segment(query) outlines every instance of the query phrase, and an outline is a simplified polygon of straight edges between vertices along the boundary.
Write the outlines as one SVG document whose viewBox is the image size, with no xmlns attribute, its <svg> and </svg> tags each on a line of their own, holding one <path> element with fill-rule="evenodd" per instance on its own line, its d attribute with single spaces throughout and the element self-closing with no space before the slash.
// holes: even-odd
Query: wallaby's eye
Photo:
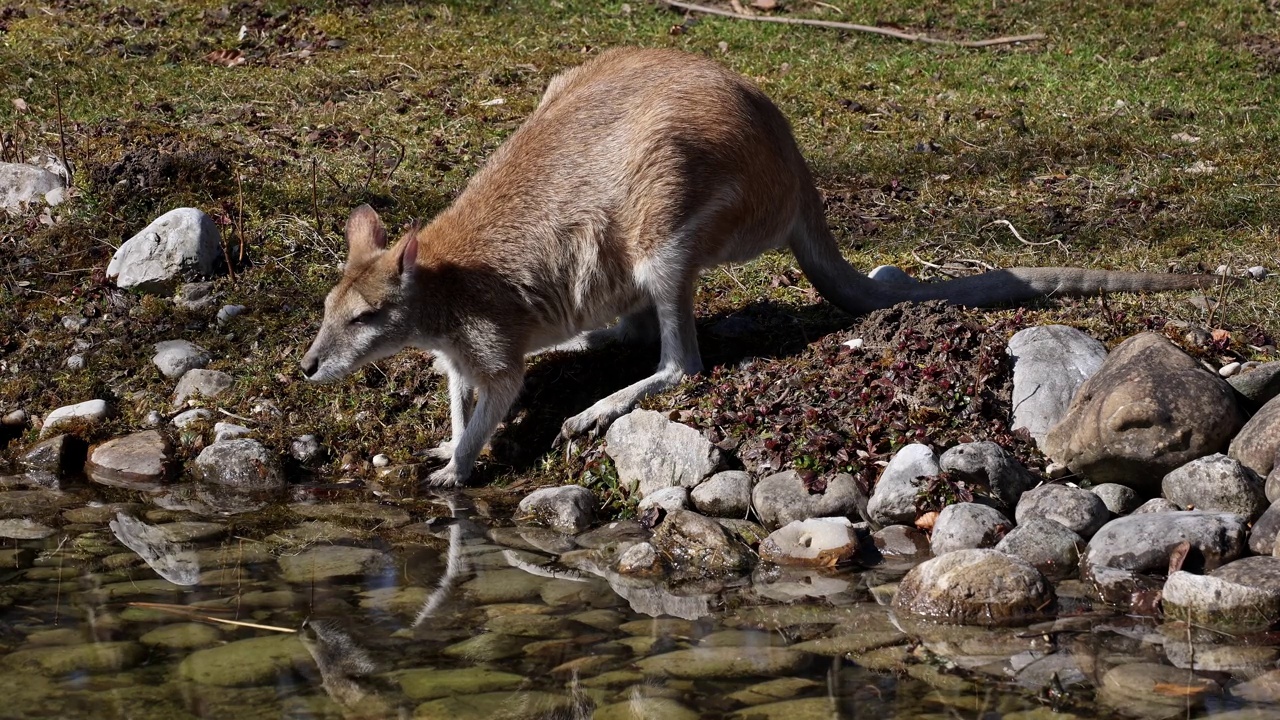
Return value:
<svg viewBox="0 0 1280 720">
<path fill-rule="evenodd" d="M 375 309 L 371 309 L 360 313 L 350 320 L 350 323 L 356 325 L 361 325 L 369 322 L 378 314 L 379 310 Z"/>
</svg>

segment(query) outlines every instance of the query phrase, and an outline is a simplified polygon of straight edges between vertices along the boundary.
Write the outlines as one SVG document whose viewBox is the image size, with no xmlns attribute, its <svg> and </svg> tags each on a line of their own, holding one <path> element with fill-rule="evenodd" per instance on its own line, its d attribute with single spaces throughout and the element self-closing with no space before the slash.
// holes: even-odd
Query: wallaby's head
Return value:
<svg viewBox="0 0 1280 720">
<path fill-rule="evenodd" d="M 354 210 L 347 223 L 348 258 L 341 279 L 326 297 L 323 322 L 317 335 L 301 362 L 301 369 L 308 380 L 321 382 L 341 379 L 368 363 L 389 357 L 412 343 L 416 334 L 414 294 L 417 274 L 418 239 L 415 232 L 411 232 L 392 248 L 387 248 L 386 230 L 376 212 L 366 204 Z"/>
</svg>

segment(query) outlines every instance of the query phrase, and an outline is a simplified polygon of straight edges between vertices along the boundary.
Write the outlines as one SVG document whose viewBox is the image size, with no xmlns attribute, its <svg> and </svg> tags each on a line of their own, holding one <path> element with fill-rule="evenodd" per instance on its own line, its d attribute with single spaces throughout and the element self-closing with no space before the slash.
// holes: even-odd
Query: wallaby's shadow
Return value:
<svg viewBox="0 0 1280 720">
<path fill-rule="evenodd" d="M 499 462 L 517 471 L 528 469 L 549 451 L 563 421 L 605 396 L 653 373 L 658 360 L 658 344 L 640 346 L 619 344 L 595 350 L 571 353 L 550 353 L 531 362 L 521 397 L 507 427 L 495 437 L 495 449 Z M 773 358 L 793 356 L 821 337 L 853 324 L 856 320 L 826 302 L 797 307 L 762 300 L 733 310 L 699 317 L 697 323 L 699 344 L 706 373 L 723 366 L 732 366 L 752 357 Z"/>
</svg>

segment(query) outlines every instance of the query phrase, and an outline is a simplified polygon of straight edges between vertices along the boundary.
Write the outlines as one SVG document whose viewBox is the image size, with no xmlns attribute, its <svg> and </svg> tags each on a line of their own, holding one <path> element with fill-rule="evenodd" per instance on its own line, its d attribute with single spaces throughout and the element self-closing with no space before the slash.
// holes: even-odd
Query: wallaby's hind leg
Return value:
<svg viewBox="0 0 1280 720">
<path fill-rule="evenodd" d="M 614 420 L 630 411 L 641 399 L 676 385 L 687 376 L 699 373 L 702 367 L 697 341 L 694 317 L 694 283 L 692 278 L 683 278 L 673 283 L 658 283 L 664 290 L 669 288 L 671 295 L 654 298 L 661 345 L 661 357 L 657 371 L 652 375 L 602 399 L 583 412 L 566 420 L 557 439 L 558 443 L 583 435 L 595 435 L 605 430 Z"/>
<path fill-rule="evenodd" d="M 549 352 L 576 352 L 593 350 L 617 343 L 627 345 L 645 345 L 660 339 L 657 315 L 654 306 L 648 306 L 623 316 L 617 323 L 608 327 L 585 332 L 567 341 L 535 352 L 530 357 Z"/>
</svg>

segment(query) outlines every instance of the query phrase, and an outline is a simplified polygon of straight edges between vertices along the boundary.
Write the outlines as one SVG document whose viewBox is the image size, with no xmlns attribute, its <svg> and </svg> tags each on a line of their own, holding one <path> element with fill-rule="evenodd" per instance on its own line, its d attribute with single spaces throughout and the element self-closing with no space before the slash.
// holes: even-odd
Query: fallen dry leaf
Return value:
<svg viewBox="0 0 1280 720">
<path fill-rule="evenodd" d="M 915 526 L 919 529 L 927 531 L 933 529 L 939 513 L 935 511 L 930 511 L 919 516 L 915 522 Z"/>
<path fill-rule="evenodd" d="M 1231 337 L 1231 333 L 1229 331 L 1222 329 L 1216 329 L 1211 332 L 1212 339 L 1217 342 L 1230 341 Z"/>
<path fill-rule="evenodd" d="M 1170 697 L 1190 697 L 1209 693 L 1210 687 L 1203 685 L 1186 685 L 1171 683 L 1157 683 L 1152 687 L 1153 692 Z"/>
<path fill-rule="evenodd" d="M 15 98 L 11 101 L 14 107 L 18 112 L 25 112 L 29 109 L 28 105 L 24 99 L 20 98 Z"/>
<path fill-rule="evenodd" d="M 222 49 L 211 52 L 203 58 L 206 61 L 215 64 L 232 67 L 244 64 L 246 60 L 242 52 L 235 50 Z"/>
</svg>

